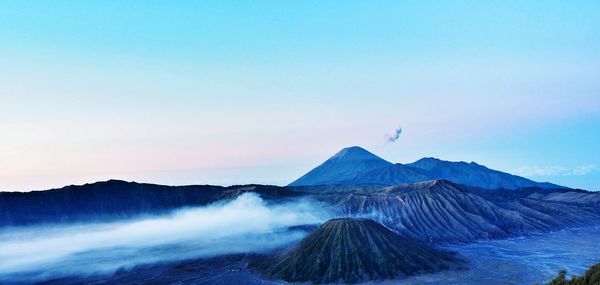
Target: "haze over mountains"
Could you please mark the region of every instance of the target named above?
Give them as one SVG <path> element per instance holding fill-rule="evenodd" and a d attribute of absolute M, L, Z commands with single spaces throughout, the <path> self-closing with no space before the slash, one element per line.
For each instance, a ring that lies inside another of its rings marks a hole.
<path fill-rule="evenodd" d="M 474 162 L 469 163 L 463 162 L 451 162 L 428 157 L 409 164 L 391 163 L 358 146 L 354 146 L 343 149 L 320 165 L 290 184 L 288 186 L 337 185 L 366 185 L 370 184 L 381 185 L 394 185 L 440 179 L 444 179 L 455 183 L 488 189 L 516 189 L 526 187 L 553 188 L 563 188 L 561 186 L 545 182 L 543 183 L 537 182 L 518 176 L 487 168 Z"/>
<path fill-rule="evenodd" d="M 205 185 L 169 186 L 113 180 L 44 191 L 22 192 L 0 192 L 0 233 L 13 239 L 0 240 L 0 248 L 14 249 L 13 242 L 20 244 L 15 236 L 24 233 L 36 237 L 36 244 L 44 244 L 50 239 L 70 240 L 72 232 L 61 229 L 88 229 L 98 230 L 132 224 L 153 225 L 168 220 L 193 242 L 184 244 L 179 240 L 144 249 L 139 257 L 139 242 L 121 244 L 120 240 L 133 240 L 129 234 L 110 237 L 119 247 L 90 250 L 74 248 L 68 243 L 61 245 L 70 252 L 38 266 L 18 266 L 19 260 L 11 261 L 17 265 L 0 271 L 0 282 L 31 283 L 33 275 L 40 281 L 62 284 L 94 283 L 98 281 L 112 283 L 135 283 L 146 282 L 171 283 L 186 280 L 191 284 L 279 284 L 283 282 L 343 282 L 350 283 L 393 278 L 460 267 L 462 263 L 438 247 L 548 232 L 556 230 L 600 224 L 600 193 L 566 188 L 547 183 L 541 183 L 487 168 L 476 163 L 450 162 L 427 157 L 411 164 L 392 164 L 359 147 L 351 147 L 342 150 L 319 166 L 288 186 L 242 185 L 225 187 Z M 307 217 L 317 214 L 313 219 L 298 218 L 289 226 L 274 227 L 265 218 L 253 219 L 256 226 L 219 250 L 219 254 L 205 254 L 213 237 L 241 227 L 235 223 L 243 223 L 237 217 L 276 217 L 287 221 L 290 216 Z M 117 260 L 136 260 L 141 261 L 134 267 L 97 275 L 86 276 L 103 262 Z M 223 224 L 219 217 L 227 218 L 232 225 L 195 236 L 203 223 Z M 13 251 L 9 258 L 38 261 L 41 247 L 23 254 Z M 60 264 L 77 264 L 86 277 L 74 272 L 64 272 Z M 181 220 L 185 213 L 201 213 L 192 217 L 211 217 L 209 222 L 198 218 L 188 219 L 192 228 L 187 229 L 188 220 Z M 148 240 L 162 239 L 171 232 L 149 231 Z M 80 232 L 75 237 L 84 237 L 99 233 Z M 151 255 L 157 262 L 149 264 L 146 257 Z M 53 274 L 47 267 L 62 274 Z M 46 237 L 44 233 L 52 233 L 53 237 Z"/>

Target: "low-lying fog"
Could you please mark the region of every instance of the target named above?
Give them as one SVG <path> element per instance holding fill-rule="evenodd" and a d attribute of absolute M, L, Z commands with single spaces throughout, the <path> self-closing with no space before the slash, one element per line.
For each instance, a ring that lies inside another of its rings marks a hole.
<path fill-rule="evenodd" d="M 323 223 L 327 218 L 327 214 L 321 204 L 307 200 L 300 200 L 270 205 L 253 193 L 245 193 L 234 200 L 226 202 L 219 202 L 205 207 L 189 208 L 176 211 L 169 215 L 124 222 L 92 224 L 65 225 L 49 227 L 25 227 L 0 230 L 0 280 L 8 280 L 35 281 L 75 274 L 80 275 L 115 271 L 120 268 L 127 268 L 141 264 L 243 252 L 257 252 L 270 250 L 301 239 L 307 234 L 301 230 L 287 230 L 293 226 Z"/>
<path fill-rule="evenodd" d="M 72 275 L 84 276 L 96 273 L 110 273 L 122 268 L 130 268 L 137 265 L 244 252 L 259 252 L 271 250 L 302 239 L 307 233 L 301 229 L 289 227 L 310 224 L 319 224 L 330 218 L 325 206 L 310 200 L 298 200 L 274 204 L 267 203 L 256 194 L 246 193 L 233 200 L 220 202 L 203 207 L 188 208 L 175 211 L 168 215 L 112 223 L 76 224 L 53 226 L 0 229 L 0 283 L 40 281 Z M 457 251 L 469 260 L 469 269 L 464 271 L 449 271 L 382 282 L 382 284 L 530 284 L 544 282 L 555 276 L 559 269 L 566 268 L 570 274 L 581 274 L 589 266 L 600 261 L 600 227 L 591 227 L 503 240 L 483 241 L 466 245 L 449 246 L 449 250 Z"/>

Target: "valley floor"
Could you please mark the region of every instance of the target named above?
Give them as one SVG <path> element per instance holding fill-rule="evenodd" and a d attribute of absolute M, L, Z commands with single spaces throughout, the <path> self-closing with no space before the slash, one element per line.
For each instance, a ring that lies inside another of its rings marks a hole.
<path fill-rule="evenodd" d="M 435 274 L 417 276 L 404 280 L 399 284 L 412 285 L 430 285 L 443 283 L 451 285 L 488 284 L 525 284 L 544 283 L 554 278 L 560 269 L 566 269 L 569 276 L 573 274 L 582 274 L 590 265 L 600 262 L 600 227 L 585 227 L 587 228 L 569 229 L 555 232 L 501 240 L 483 241 L 465 245 L 447 247 L 449 249 L 458 252 L 469 260 L 469 270 L 461 272 L 443 272 Z M 398 284 L 396 280 L 393 284 Z"/>

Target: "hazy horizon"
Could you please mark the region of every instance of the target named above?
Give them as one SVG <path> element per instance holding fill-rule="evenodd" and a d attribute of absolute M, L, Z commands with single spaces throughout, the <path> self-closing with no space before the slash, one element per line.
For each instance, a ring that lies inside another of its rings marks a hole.
<path fill-rule="evenodd" d="M 5 191 L 15 191 L 19 192 L 40 191 L 61 188 L 66 186 L 90 184 L 98 182 L 105 182 L 111 180 L 117 180 L 129 182 L 154 184 L 174 186 L 205 185 L 214 185 L 226 187 L 240 185 L 259 184 L 281 186 L 286 186 L 297 179 L 305 173 L 299 175 L 288 180 L 281 180 L 281 183 L 272 183 L 273 180 L 265 180 L 261 182 L 260 180 L 255 180 L 251 182 L 226 182 L 229 181 L 234 181 L 236 180 L 220 177 L 223 173 L 215 173 L 210 170 L 206 171 L 200 170 L 190 170 L 196 172 L 193 179 L 198 179 L 201 177 L 209 181 L 217 181 L 214 183 L 200 183 L 174 184 L 164 183 L 160 181 L 144 180 L 149 178 L 139 178 L 143 180 L 135 180 L 130 178 L 136 175 L 127 176 L 125 173 L 120 177 L 115 178 L 115 177 L 77 183 L 73 183 L 37 189 L 27 189 L 5 190 L 0 189 L 0 192 Z M 249 168 L 241 168 L 233 170 L 241 173 L 245 173 L 249 171 L 256 171 L 258 167 L 253 167 Z M 464 161 L 451 161 L 454 162 L 464 162 L 468 163 L 473 162 L 478 163 L 475 161 Z M 533 181 L 540 182 L 546 182 L 553 183 L 550 181 L 536 180 L 534 178 Z M 382 157 L 381 158 L 392 163 L 399 163 Z M 600 191 L 596 189 L 583 189 L 590 191 Z M 233 171 L 229 169 L 224 173 L 228 174 Z M 441 159 L 436 157 L 426 157 L 425 158 Z M 178 174 L 185 171 L 173 171 Z M 405 164 L 410 163 L 415 161 L 401 163 Z M 140 173 L 143 175 L 147 175 L 147 173 Z M 348 146 L 351 147 L 361 147 L 359 146 Z M 559 185 L 562 186 L 570 187 L 566 185 Z M 306 172 L 310 171 L 312 169 L 308 169 Z M 578 174 L 569 174 L 573 176 Z M 327 159 L 323 159 L 324 162 Z"/>
<path fill-rule="evenodd" d="M 288 2 L 266 1 L 236 3 L 183 1 L 177 4 L 148 1 L 1 1 L 0 6 L 0 191 L 39 190 L 111 179 L 175 185 L 196 184 L 228 185 L 253 183 L 286 185 L 346 146 L 360 145 L 388 161 L 407 163 L 426 156 L 455 161 L 474 161 L 487 167 L 541 181 L 590 190 L 600 190 L 600 32 L 599 1 L 474 3 L 465 1 L 383 1 L 375 5 L 368 1 Z M 401 126 L 399 137 L 393 132 Z"/>

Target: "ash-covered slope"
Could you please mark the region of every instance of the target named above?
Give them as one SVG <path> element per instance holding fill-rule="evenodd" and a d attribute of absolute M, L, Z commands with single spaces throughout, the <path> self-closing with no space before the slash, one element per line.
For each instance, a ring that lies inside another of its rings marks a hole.
<path fill-rule="evenodd" d="M 445 161 L 433 158 L 424 158 L 410 164 L 390 163 L 359 147 L 353 147 L 344 149 L 317 167 L 289 185 L 290 186 L 339 185 L 395 185 L 409 183 L 414 183 L 432 180 L 443 179 L 461 184 L 488 189 L 516 189 L 526 187 L 536 187 L 549 189 L 554 188 L 564 188 L 564 187 L 545 182 L 543 183 L 537 182 L 518 176 L 491 169 L 473 162 L 469 163 Z"/>
<path fill-rule="evenodd" d="M 289 186 L 323 185 L 332 184 L 348 184 L 347 181 L 351 181 L 364 173 L 383 168 L 392 165 L 392 164 L 371 153 L 360 147 L 355 146 L 343 149 L 320 165 L 290 184 Z"/>
<path fill-rule="evenodd" d="M 588 192 L 564 189 L 551 190 L 536 188 L 521 190 L 506 190 L 490 191 L 456 184 L 443 180 L 432 181 L 384 188 L 379 192 L 359 194 L 353 193 L 334 193 L 313 195 L 314 198 L 331 204 L 331 209 L 339 216 L 364 216 L 372 218 L 406 236 L 417 239 L 433 242 L 468 242 L 480 239 L 492 239 L 538 232 L 543 232 L 570 227 L 587 225 L 600 223 L 600 210 L 595 203 L 600 195 Z M 586 195 L 590 203 L 582 203 L 580 199 L 574 204 L 569 197 Z M 559 197 L 568 197 L 561 201 Z"/>
<path fill-rule="evenodd" d="M 398 163 L 397 163 L 392 165 L 377 169 L 365 172 L 356 176 L 352 179 L 343 182 L 346 184 L 355 185 L 395 185 L 409 183 L 414 183 L 431 180 L 431 175 L 426 171 Z"/>
<path fill-rule="evenodd" d="M 302 241 L 298 247 L 275 258 L 262 260 L 255 265 L 263 274 L 272 278 L 293 282 L 336 283 L 340 282 L 349 283 L 355 283 L 363 281 L 388 279 L 420 273 L 427 273 L 459 267 L 462 262 L 451 253 L 440 251 L 402 237 L 374 221 L 367 219 L 334 219 L 326 222 Z"/>

